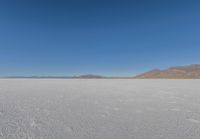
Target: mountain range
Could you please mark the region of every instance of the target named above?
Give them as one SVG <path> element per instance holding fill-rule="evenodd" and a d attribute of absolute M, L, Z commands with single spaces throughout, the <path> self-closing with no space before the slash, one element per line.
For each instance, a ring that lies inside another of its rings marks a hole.
<path fill-rule="evenodd" d="M 194 65 L 182 66 L 170 67 L 170 68 L 162 70 L 158 69 L 154 69 L 150 71 L 143 73 L 134 77 L 134 78 L 141 79 L 200 79 L 200 64 L 192 64 Z"/>
<path fill-rule="evenodd" d="M 63 79 L 200 79 L 200 64 L 192 64 L 194 65 L 181 66 L 171 67 L 163 70 L 159 69 L 154 69 L 138 75 L 130 77 L 108 77 L 99 75 L 91 74 L 82 75 L 76 76 L 9 76 L 4 78 L 44 78 Z"/>

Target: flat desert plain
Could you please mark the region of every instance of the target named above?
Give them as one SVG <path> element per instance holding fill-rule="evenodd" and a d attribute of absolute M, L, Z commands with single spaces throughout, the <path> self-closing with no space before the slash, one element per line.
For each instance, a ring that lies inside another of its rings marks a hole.
<path fill-rule="evenodd" d="M 200 80 L 147 80 L 125 79 L 0 79 L 0 139 L 87 139 L 200 139 Z"/>

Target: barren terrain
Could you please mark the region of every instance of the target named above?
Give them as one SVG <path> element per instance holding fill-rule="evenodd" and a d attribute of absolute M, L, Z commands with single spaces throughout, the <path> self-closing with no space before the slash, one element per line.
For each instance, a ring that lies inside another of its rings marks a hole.
<path fill-rule="evenodd" d="M 87 139 L 200 139 L 200 80 L 148 80 L 126 79 L 0 79 L 0 139 Z"/>

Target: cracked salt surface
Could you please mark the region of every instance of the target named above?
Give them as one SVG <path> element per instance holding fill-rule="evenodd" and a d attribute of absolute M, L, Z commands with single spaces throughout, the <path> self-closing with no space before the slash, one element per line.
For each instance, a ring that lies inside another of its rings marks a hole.
<path fill-rule="evenodd" d="M 187 120 L 193 123 L 200 124 L 200 121 L 195 119 L 190 118 L 188 119 Z"/>
<path fill-rule="evenodd" d="M 151 139 L 160 138 L 165 139 L 174 138 L 189 139 L 187 138 L 200 139 L 200 88 L 199 86 L 200 80 L 118 80 L 105 79 L 97 80 L 93 79 L 89 80 L 82 80 L 40 79 L 0 79 L 0 139 L 67 139 L 65 138 L 74 139 L 135 139 Z"/>

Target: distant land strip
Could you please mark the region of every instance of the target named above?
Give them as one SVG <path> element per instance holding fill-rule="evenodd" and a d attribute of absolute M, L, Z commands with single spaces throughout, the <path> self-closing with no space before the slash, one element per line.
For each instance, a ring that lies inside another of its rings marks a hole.
<path fill-rule="evenodd" d="M 77 76 L 9 76 L 3 77 L 1 78 L 11 79 L 15 79 L 20 78 L 29 79 L 200 79 L 200 64 L 191 64 L 193 65 L 181 66 L 171 67 L 167 69 L 162 70 L 160 69 L 154 69 L 138 75 L 130 77 L 111 77 L 92 74 L 89 74 Z"/>

